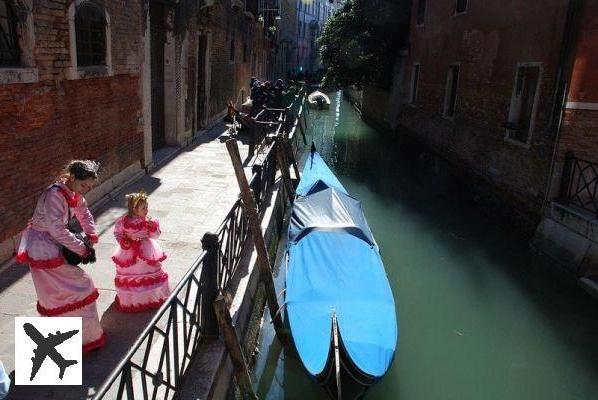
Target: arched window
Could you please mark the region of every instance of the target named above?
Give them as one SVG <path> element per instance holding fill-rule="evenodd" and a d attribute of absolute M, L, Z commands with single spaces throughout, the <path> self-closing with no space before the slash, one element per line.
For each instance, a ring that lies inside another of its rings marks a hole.
<path fill-rule="evenodd" d="M 235 41 L 233 37 L 230 42 L 230 47 L 229 60 L 232 62 L 236 61 L 235 60 Z"/>
<path fill-rule="evenodd" d="M 17 66 L 20 61 L 20 51 L 17 30 L 18 19 L 14 10 L 8 0 L 0 0 L 0 67 Z"/>
<path fill-rule="evenodd" d="M 106 22 L 104 13 L 100 8 L 89 2 L 85 2 L 78 6 L 75 15 L 75 33 L 76 39 L 77 61 L 77 66 L 89 66 L 106 65 Z"/>

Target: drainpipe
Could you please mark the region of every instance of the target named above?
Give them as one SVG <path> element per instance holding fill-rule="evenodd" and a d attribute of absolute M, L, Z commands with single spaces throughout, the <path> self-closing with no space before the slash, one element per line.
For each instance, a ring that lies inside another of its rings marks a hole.
<path fill-rule="evenodd" d="M 569 0 L 568 4 L 559 57 L 555 91 L 553 97 L 553 105 L 549 122 L 551 130 L 555 129 L 555 134 L 553 150 L 549 171 L 545 185 L 545 193 L 541 210 L 544 216 L 548 201 L 548 199 L 551 189 L 559 143 L 564 113 L 569 92 L 569 88 L 573 66 L 575 50 L 577 42 L 579 19 L 582 9 L 583 0 Z M 554 120 L 558 117 L 558 121 Z"/>

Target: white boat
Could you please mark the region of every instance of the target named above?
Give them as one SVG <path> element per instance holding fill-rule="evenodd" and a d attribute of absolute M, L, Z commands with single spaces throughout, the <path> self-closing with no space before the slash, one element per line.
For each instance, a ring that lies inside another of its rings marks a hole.
<path fill-rule="evenodd" d="M 313 91 L 308 97 L 308 103 L 312 108 L 321 109 L 328 109 L 331 103 L 330 99 L 327 95 L 319 91 Z"/>

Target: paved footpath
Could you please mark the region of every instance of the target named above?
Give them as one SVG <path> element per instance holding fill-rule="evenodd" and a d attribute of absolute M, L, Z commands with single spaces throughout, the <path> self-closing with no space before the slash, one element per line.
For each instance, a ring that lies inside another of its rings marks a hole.
<path fill-rule="evenodd" d="M 160 166 L 150 175 L 146 175 L 123 190 L 116 199 L 101 208 L 95 215 L 101 241 L 96 247 L 98 261 L 92 266 L 83 267 L 92 277 L 100 293 L 98 308 L 102 325 L 108 336 L 107 347 L 83 357 L 83 386 L 13 386 L 7 399 L 31 400 L 44 399 L 56 399 L 65 400 L 90 398 L 129 348 L 155 312 L 150 311 L 137 314 L 123 314 L 116 310 L 113 304 L 115 292 L 113 282 L 115 270 L 111 257 L 116 245 L 113 233 L 113 223 L 126 211 L 125 194 L 143 188 L 149 195 L 150 214 L 159 219 L 162 232 L 160 239 L 163 248 L 170 256 L 164 263 L 164 269 L 169 273 L 171 286 L 175 286 L 201 252 L 200 240 L 205 232 L 216 230 L 238 197 L 239 192 L 231 163 L 221 134 L 227 130 L 221 123 L 203 134 L 194 142 L 171 159 Z M 37 316 L 35 291 L 27 267 L 14 263 L 0 267 L 0 358 L 14 382 L 14 316 Z M 239 142 L 241 157 L 247 157 L 248 147 Z M 250 168 L 246 166 L 246 172 L 249 177 Z"/>

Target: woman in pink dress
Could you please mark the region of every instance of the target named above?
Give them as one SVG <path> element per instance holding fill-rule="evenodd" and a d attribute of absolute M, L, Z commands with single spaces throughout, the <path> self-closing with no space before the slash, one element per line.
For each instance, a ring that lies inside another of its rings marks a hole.
<path fill-rule="evenodd" d="M 73 234 L 68 228 L 69 221 L 72 215 L 77 219 L 89 243 L 97 243 L 98 239 L 93 218 L 83 197 L 96 183 L 99 164 L 88 160 L 74 160 L 67 165 L 64 176 L 44 191 L 38 201 L 32 218 L 22 235 L 16 261 L 29 265 L 38 300 L 37 309 L 42 316 L 82 317 L 83 337 L 83 352 L 89 351 L 104 346 L 106 338 L 99 321 L 96 304 L 99 294 L 90 277 L 79 266 L 68 264 L 63 255 L 63 247 L 82 257 L 84 263 L 92 257 L 93 250 L 82 240 Z"/>
<path fill-rule="evenodd" d="M 162 262 L 167 257 L 155 239 L 161 234 L 158 221 L 148 217 L 148 199 L 144 191 L 127 195 L 128 213 L 117 220 L 114 231 L 118 246 L 112 258 L 116 266 L 115 288 L 117 293 L 115 300 L 118 309 L 124 312 L 138 312 L 157 308 L 165 301 L 169 294 L 168 274 L 162 270 Z"/>

